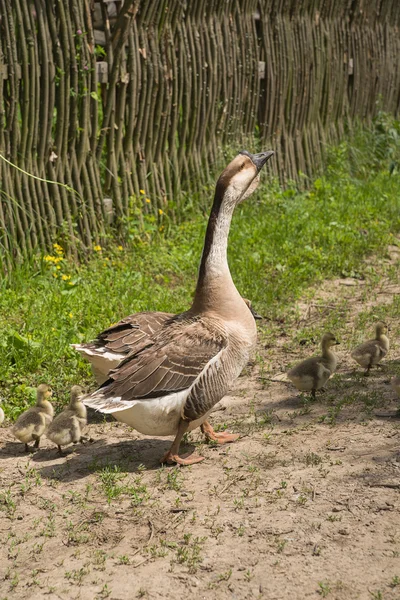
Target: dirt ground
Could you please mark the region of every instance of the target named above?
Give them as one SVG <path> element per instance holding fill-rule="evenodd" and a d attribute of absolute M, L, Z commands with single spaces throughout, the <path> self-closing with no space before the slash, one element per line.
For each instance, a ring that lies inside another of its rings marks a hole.
<path fill-rule="evenodd" d="M 389 384 L 390 375 L 400 374 L 400 336 L 395 339 L 382 369 L 375 369 L 370 378 L 364 378 L 349 357 L 349 349 L 364 329 L 368 338 L 375 313 L 388 316 L 393 334 L 399 334 L 399 319 L 392 317 L 399 286 L 392 276 L 399 264 L 399 252 L 393 247 L 378 287 L 373 270 L 370 281 L 342 279 L 319 286 L 293 307 L 291 319 L 263 324 L 256 361 L 240 378 L 230 396 L 223 398 L 211 422 L 243 435 L 237 443 L 218 447 L 205 444 L 199 431 L 190 436 L 186 450 L 195 449 L 207 458 L 200 464 L 185 468 L 160 467 L 159 462 L 171 439 L 151 439 L 115 422 L 92 422 L 88 427 L 94 443 L 77 446 L 61 459 L 46 439 L 37 454 L 26 456 L 5 426 L 1 429 L 0 496 L 0 599 L 97 599 L 168 598 L 301 600 L 306 598 L 398 600 L 400 596 L 400 434 L 398 412 L 399 402 Z M 318 346 L 298 341 L 299 331 L 316 323 L 337 325 L 342 340 L 339 370 L 314 403 L 299 395 L 281 376 L 288 364 L 313 353 Z"/>

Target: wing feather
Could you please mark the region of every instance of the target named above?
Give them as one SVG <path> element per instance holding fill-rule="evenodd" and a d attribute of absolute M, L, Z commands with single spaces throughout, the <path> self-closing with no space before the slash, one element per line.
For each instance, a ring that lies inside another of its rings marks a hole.
<path fill-rule="evenodd" d="M 85 399 L 86 404 L 103 410 L 110 404 L 129 402 L 159 397 L 187 389 L 191 386 L 206 368 L 228 344 L 228 335 L 223 326 L 213 318 L 197 318 L 181 315 L 154 336 L 153 344 L 125 358 L 119 366 L 110 373 L 110 377 L 99 390 Z"/>
<path fill-rule="evenodd" d="M 109 350 L 119 353 L 127 353 L 135 350 L 139 351 L 141 343 L 147 342 L 150 337 L 161 328 L 164 323 L 173 317 L 171 313 L 155 312 L 143 312 L 131 315 L 121 320 L 121 321 L 100 333 L 97 337 L 94 343 Z"/>

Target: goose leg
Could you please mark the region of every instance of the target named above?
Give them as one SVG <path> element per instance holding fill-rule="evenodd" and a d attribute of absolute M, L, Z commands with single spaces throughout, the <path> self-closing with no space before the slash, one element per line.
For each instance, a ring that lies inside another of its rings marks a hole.
<path fill-rule="evenodd" d="M 312 389 L 311 394 L 311 398 L 314 400 L 316 400 L 316 390 L 314 389 Z"/>
<path fill-rule="evenodd" d="M 170 464 L 176 463 L 182 465 L 188 465 L 197 463 L 203 461 L 204 457 L 194 454 L 187 456 L 179 456 L 179 449 L 180 443 L 184 434 L 188 430 L 189 426 L 189 422 L 185 421 L 181 419 L 179 425 L 177 434 L 170 449 L 163 457 L 160 462 Z"/>
<path fill-rule="evenodd" d="M 231 434 L 224 432 L 215 432 L 213 428 L 209 422 L 205 421 L 201 426 L 201 431 L 206 435 L 206 439 L 214 441 L 219 444 L 223 444 L 233 442 L 240 438 L 240 434 Z"/>
<path fill-rule="evenodd" d="M 58 453 L 60 456 L 64 456 L 64 451 L 63 453 L 62 449 L 60 445 L 58 445 Z"/>
<path fill-rule="evenodd" d="M 80 443 L 85 444 L 87 442 L 93 443 L 91 442 L 95 441 L 90 437 L 85 436 L 81 436 L 79 441 Z"/>

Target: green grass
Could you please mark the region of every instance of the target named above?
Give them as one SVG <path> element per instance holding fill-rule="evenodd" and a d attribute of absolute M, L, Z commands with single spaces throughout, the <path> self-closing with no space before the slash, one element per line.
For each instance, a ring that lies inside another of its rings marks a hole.
<path fill-rule="evenodd" d="M 11 280 L 0 281 L 0 397 L 5 397 L 5 413 L 13 420 L 34 398 L 34 386 L 43 381 L 54 387 L 56 403 L 66 403 L 71 385 L 77 383 L 93 385 L 89 366 L 69 347 L 70 343 L 93 339 L 99 331 L 128 314 L 143 310 L 181 311 L 189 307 L 195 286 L 207 218 L 199 208 L 190 220 L 174 225 L 167 211 L 157 219 L 148 215 L 141 225 L 134 218 L 125 224 L 126 242 L 124 247 L 111 243 L 107 249 L 96 248 L 89 263 L 78 266 L 66 259 L 61 248 L 56 246 L 50 258 L 40 257 L 16 269 Z M 294 184 L 283 188 L 263 174 L 259 191 L 236 210 L 230 235 L 229 260 L 233 278 L 241 294 L 251 299 L 259 312 L 271 318 L 284 316 L 287 307 L 310 286 L 335 276 L 364 277 L 370 267 L 362 260 L 368 255 L 384 256 L 388 244 L 397 243 L 396 236 L 400 230 L 400 176 L 392 149 L 398 150 L 398 142 L 388 130 L 400 131 L 399 123 L 391 121 L 385 126 L 380 121 L 373 129 L 360 131 L 350 140 L 331 150 L 325 173 L 314 180 L 307 191 L 299 191 Z M 212 189 L 211 185 L 207 196 L 201 199 L 200 206 L 212 206 Z"/>

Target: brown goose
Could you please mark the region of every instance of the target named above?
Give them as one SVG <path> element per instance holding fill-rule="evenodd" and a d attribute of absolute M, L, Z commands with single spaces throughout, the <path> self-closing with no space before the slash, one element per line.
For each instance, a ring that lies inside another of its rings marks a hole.
<path fill-rule="evenodd" d="M 44 384 L 40 384 L 37 389 L 37 399 L 36 406 L 30 408 L 19 416 L 11 430 L 14 436 L 20 441 L 24 443 L 26 452 L 32 451 L 32 447 L 28 446 L 28 442 L 35 441 L 34 448 L 39 448 L 40 439 L 50 424 L 52 420 L 54 412 L 52 404 L 47 399 L 51 397 L 52 393 L 48 385 Z"/>
<path fill-rule="evenodd" d="M 206 234 L 196 290 L 192 306 L 187 312 L 167 318 L 160 329 L 146 339 L 142 346 L 130 353 L 110 375 L 109 379 L 95 392 L 84 399 L 86 405 L 105 413 L 112 413 L 116 419 L 128 424 L 142 433 L 155 436 L 176 435 L 173 444 L 161 462 L 190 464 L 201 461 L 204 457 L 193 455 L 186 458 L 179 456 L 179 446 L 184 433 L 200 426 L 208 437 L 220 443 L 233 442 L 238 436 L 225 433 L 215 433 L 207 419 L 214 405 L 224 396 L 247 362 L 256 344 L 257 331 L 254 319 L 233 283 L 227 260 L 227 250 L 229 229 L 235 207 L 255 190 L 259 182 L 259 172 L 274 152 L 265 152 L 253 155 L 243 150 L 226 168 L 218 180 Z"/>
<path fill-rule="evenodd" d="M 384 334 L 387 328 L 385 324 L 381 322 L 378 322 L 375 327 L 375 338 L 367 341 L 361 344 L 354 349 L 351 354 L 352 358 L 362 367 L 366 369 L 363 375 L 368 376 L 372 366 L 378 364 L 386 355 L 389 349 L 389 339 Z"/>
<path fill-rule="evenodd" d="M 84 344 L 72 344 L 72 346 L 92 364 L 93 373 L 99 386 L 108 379 L 110 370 L 114 368 L 131 352 L 137 352 L 147 344 L 158 331 L 162 328 L 166 321 L 174 317 L 174 313 L 144 311 L 130 315 L 102 332 L 97 337 L 93 342 Z M 254 309 L 250 300 L 243 298 L 255 320 L 263 319 Z"/>

